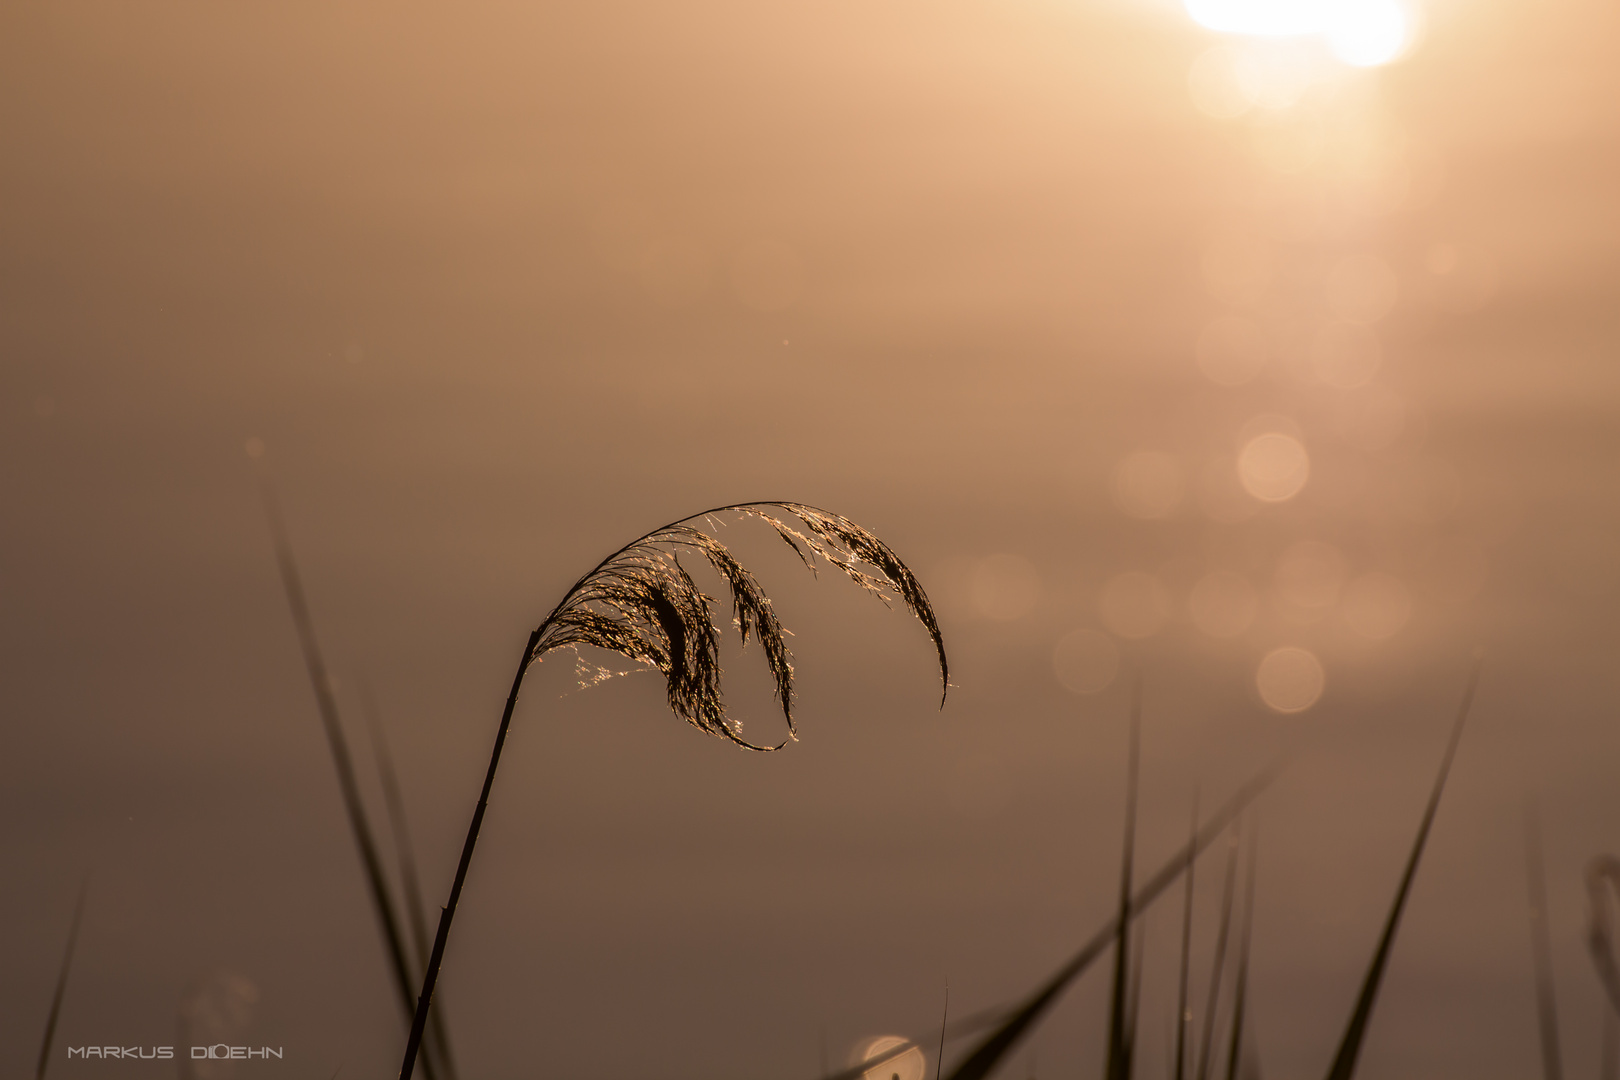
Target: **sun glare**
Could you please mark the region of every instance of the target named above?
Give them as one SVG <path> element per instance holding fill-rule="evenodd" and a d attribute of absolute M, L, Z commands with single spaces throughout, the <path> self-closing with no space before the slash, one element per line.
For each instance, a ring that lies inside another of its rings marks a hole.
<path fill-rule="evenodd" d="M 1398 0 L 1184 0 L 1187 12 L 1198 24 L 1216 32 L 1261 37 L 1317 37 L 1343 62 L 1360 68 L 1384 65 L 1400 57 L 1413 41 L 1413 14 Z"/>

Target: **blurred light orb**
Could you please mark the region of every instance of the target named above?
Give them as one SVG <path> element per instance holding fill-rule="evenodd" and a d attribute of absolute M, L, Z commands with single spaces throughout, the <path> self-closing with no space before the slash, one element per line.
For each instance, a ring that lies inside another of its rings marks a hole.
<path fill-rule="evenodd" d="M 1105 584 L 1099 597 L 1098 612 L 1105 626 L 1119 637 L 1135 640 L 1151 637 L 1163 627 L 1171 613 L 1170 597 L 1162 584 L 1155 576 L 1139 571 L 1128 571 L 1111 577 Z"/>
<path fill-rule="evenodd" d="M 1040 583 L 1036 570 L 1028 560 L 1015 554 L 1001 553 L 981 559 L 973 569 L 971 587 L 974 607 L 982 615 L 996 621 L 1012 621 L 1025 615 L 1033 608 L 1039 597 Z"/>
<path fill-rule="evenodd" d="M 1197 365 L 1206 378 L 1221 386 L 1234 387 L 1246 384 L 1260 374 L 1270 359 L 1272 347 L 1265 330 L 1254 321 L 1226 315 L 1209 323 L 1199 335 L 1195 354 Z"/>
<path fill-rule="evenodd" d="M 913 1047 L 864 1073 L 863 1080 L 924 1080 L 926 1072 L 926 1060 L 919 1047 Z M 905 1037 L 890 1035 L 867 1040 L 859 1046 L 856 1058 L 857 1063 L 870 1060 L 909 1042 Z"/>
<path fill-rule="evenodd" d="M 1352 631 L 1363 637 L 1377 641 L 1392 637 L 1406 625 L 1412 613 L 1412 599 L 1405 585 L 1397 577 L 1379 572 L 1372 572 L 1354 579 L 1345 589 L 1343 610 L 1345 621 Z"/>
<path fill-rule="evenodd" d="M 1176 457 L 1166 453 L 1144 451 L 1131 454 L 1121 461 L 1114 471 L 1112 489 L 1116 503 L 1126 515 L 1139 519 L 1152 520 L 1169 518 L 1181 504 L 1186 484 L 1182 468 Z"/>
<path fill-rule="evenodd" d="M 1271 651 L 1261 661 L 1256 672 L 1256 685 L 1263 702 L 1272 709 L 1281 713 L 1297 713 L 1309 708 L 1319 699 L 1325 687 L 1325 675 L 1322 665 L 1315 655 L 1306 649 L 1292 646 L 1286 646 Z"/>
<path fill-rule="evenodd" d="M 1060 683 L 1073 693 L 1084 695 L 1098 693 L 1112 684 L 1119 670 L 1121 659 L 1118 647 L 1110 636 L 1096 630 L 1081 628 L 1060 638 L 1053 649 L 1053 664 L 1054 672 Z"/>
<path fill-rule="evenodd" d="M 1220 639 L 1229 639 L 1239 636 L 1252 625 L 1258 613 L 1259 602 L 1256 590 L 1245 577 L 1229 571 L 1215 571 L 1198 580 L 1189 597 L 1188 608 L 1195 626 L 1206 635 Z"/>
<path fill-rule="evenodd" d="M 1183 0 L 1187 12 L 1198 24 L 1216 32 L 1268 38 L 1313 36 L 1320 38 L 1340 61 L 1355 67 L 1381 66 L 1399 58 L 1413 43 L 1415 29 L 1413 16 L 1399 0 Z"/>
<path fill-rule="evenodd" d="M 1237 465 L 1239 478 L 1245 491 L 1258 500 L 1265 502 L 1284 502 L 1294 497 L 1305 486 L 1310 474 L 1309 456 L 1302 442 L 1292 435 L 1281 432 L 1267 432 L 1250 439 L 1239 452 Z"/>

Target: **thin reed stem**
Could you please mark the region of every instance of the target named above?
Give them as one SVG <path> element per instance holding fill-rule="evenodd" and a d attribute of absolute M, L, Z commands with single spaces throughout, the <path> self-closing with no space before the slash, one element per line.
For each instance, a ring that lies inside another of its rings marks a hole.
<path fill-rule="evenodd" d="M 1246 1005 L 1255 895 L 1255 883 L 1258 851 L 1256 826 L 1251 824 L 1249 851 L 1246 876 L 1243 925 L 1240 939 L 1238 964 L 1234 992 L 1234 1009 L 1228 1051 L 1226 1080 L 1237 1080 L 1245 1031 Z"/>
<path fill-rule="evenodd" d="M 1188 865 L 1185 882 L 1183 921 L 1179 961 L 1177 1006 L 1175 1031 L 1172 1080 L 1185 1080 L 1187 1038 L 1192 1020 L 1189 1004 L 1189 981 L 1195 873 L 1195 864 Z M 1195 791 L 1192 809 L 1189 842 L 1196 838 L 1198 830 L 1198 796 Z"/>
<path fill-rule="evenodd" d="M 64 998 L 80 928 L 87 895 L 89 878 L 86 874 L 77 898 L 57 982 L 54 990 L 45 1028 L 36 1070 L 36 1080 L 43 1080 L 47 1071 L 50 1053 Z"/>
<path fill-rule="evenodd" d="M 1528 910 L 1543 1076 L 1543 1080 L 1563 1080 L 1559 1027 L 1552 969 L 1544 865 L 1538 807 L 1532 799 L 1527 798 L 1524 807 L 1524 834 L 1527 872 Z"/>
<path fill-rule="evenodd" d="M 488 802 L 494 778 L 524 677 L 533 658 L 542 631 L 539 627 L 531 633 L 518 666 L 496 735 L 485 780 L 471 820 L 447 903 L 442 909 L 432 949 L 425 972 L 421 991 L 412 1021 L 399 1080 L 411 1080 L 450 929 Z"/>
<path fill-rule="evenodd" d="M 1204 1022 L 1201 1038 L 1196 1076 L 1198 1080 L 1207 1080 L 1212 1060 L 1213 1044 L 1218 1015 L 1219 1001 L 1234 907 L 1238 850 L 1238 831 L 1235 823 L 1228 840 L 1228 851 L 1218 928 L 1209 986 L 1204 1011 Z"/>
<path fill-rule="evenodd" d="M 1133 687 L 1129 730 L 1123 851 L 1120 877 L 1118 911 L 1115 923 L 1115 959 L 1109 1023 L 1109 1037 L 1105 1073 L 1107 1080 L 1129 1080 L 1129 1052 L 1127 1046 L 1126 996 L 1129 967 L 1129 936 L 1138 776 L 1139 771 L 1142 681 L 1138 675 Z"/>
<path fill-rule="evenodd" d="M 331 679 L 317 640 L 301 579 L 273 490 L 266 479 L 261 487 L 283 585 L 338 779 L 341 794 L 361 862 L 376 918 L 383 935 L 394 979 L 406 1018 L 413 1016 L 412 979 L 392 897 L 360 792 L 349 748 L 342 726 Z M 429 1062 L 424 1066 L 430 1079 L 436 1075 Z"/>
<path fill-rule="evenodd" d="M 1380 987 L 1405 905 L 1421 859 L 1465 725 L 1481 672 L 1477 663 L 1470 675 L 1450 736 L 1441 765 L 1395 897 L 1345 1033 L 1328 1074 L 1328 1080 L 1351 1080 Z"/>

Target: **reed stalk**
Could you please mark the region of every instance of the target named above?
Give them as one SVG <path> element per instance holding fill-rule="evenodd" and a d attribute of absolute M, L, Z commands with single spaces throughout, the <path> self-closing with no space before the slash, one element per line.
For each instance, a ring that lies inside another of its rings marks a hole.
<path fill-rule="evenodd" d="M 1552 965 L 1544 864 L 1538 807 L 1528 797 L 1523 808 L 1530 938 L 1536 994 L 1543 1080 L 1562 1080 L 1561 1046 Z"/>
<path fill-rule="evenodd" d="M 622 546 L 580 577 L 531 634 L 520 656 L 446 905 L 442 909 L 407 1041 L 399 1078 L 411 1079 L 448 938 L 526 671 L 551 650 L 586 645 L 611 651 L 658 669 L 666 676 L 667 698 L 673 713 L 701 730 L 755 751 L 778 750 L 795 736 L 792 708 L 792 665 L 783 630 L 758 582 L 717 539 L 689 523 L 731 512 L 766 522 L 812 572 L 819 557 L 880 598 L 896 597 L 923 623 L 938 654 L 942 683 L 942 705 L 948 686 L 948 666 L 936 616 L 916 576 L 884 542 L 851 520 L 805 504 L 782 501 L 760 501 L 715 508 L 662 526 Z M 735 627 L 743 644 L 756 635 L 776 685 L 776 695 L 788 727 L 787 739 L 773 747 L 745 741 L 721 702 L 718 642 L 711 599 L 700 591 L 678 557 L 683 552 L 705 559 L 729 589 Z"/>
<path fill-rule="evenodd" d="M 1185 877 L 1184 905 L 1179 960 L 1177 1006 L 1171 1080 L 1186 1080 L 1186 1045 L 1192 1019 L 1189 1003 L 1189 984 L 1195 873 L 1195 865 L 1189 865 Z M 1195 791 L 1193 802 L 1189 835 L 1189 844 L 1195 840 L 1198 832 L 1198 796 Z"/>
<path fill-rule="evenodd" d="M 407 1020 L 412 1016 L 412 978 L 404 944 L 395 912 L 395 905 L 382 865 L 374 833 L 361 796 L 349 747 L 343 728 L 327 665 L 318 643 L 301 578 L 274 491 L 266 479 L 261 488 L 283 586 L 334 765 L 345 810 L 361 862 L 374 914 L 384 939 L 393 978 Z M 430 1061 L 424 1066 L 431 1080 L 436 1076 Z"/>
<path fill-rule="evenodd" d="M 1239 851 L 1237 826 L 1235 822 L 1228 840 L 1228 854 L 1225 872 L 1219 921 L 1209 986 L 1204 1011 L 1204 1018 L 1196 1074 L 1197 1080 L 1207 1080 L 1212 1062 L 1213 1044 L 1218 1015 L 1220 992 L 1225 972 L 1225 963 L 1234 909 L 1237 865 Z"/>
<path fill-rule="evenodd" d="M 1138 778 L 1139 774 L 1142 683 L 1139 675 L 1133 686 L 1128 738 L 1123 849 L 1120 874 L 1118 912 L 1115 921 L 1115 958 L 1109 1017 L 1109 1033 L 1105 1073 L 1107 1080 L 1129 1080 L 1126 1006 L 1129 965 L 1129 937 Z"/>
<path fill-rule="evenodd" d="M 985 1080 L 1073 982 L 1115 941 L 1117 930 L 1116 920 L 1112 919 L 1101 928 L 1076 953 L 1002 1021 L 957 1066 L 948 1080 Z M 1136 891 L 1128 917 L 1135 918 L 1147 909 L 1196 859 L 1280 773 L 1285 761 L 1277 760 L 1250 779 L 1219 808 L 1198 835 L 1169 860 Z"/>
<path fill-rule="evenodd" d="M 50 1053 L 64 998 L 80 928 L 87 895 L 89 879 L 87 875 L 81 885 L 74 909 L 63 957 L 48 1014 L 35 1074 L 37 1080 L 44 1080 L 50 1058 Z"/>
<path fill-rule="evenodd" d="M 1249 966 L 1250 962 L 1258 848 L 1256 826 L 1251 824 L 1251 828 L 1245 887 L 1243 925 L 1239 941 L 1238 960 L 1233 998 L 1233 1015 L 1228 1050 L 1226 1080 L 1237 1080 L 1245 1030 Z"/>
<path fill-rule="evenodd" d="M 1356 1065 L 1407 899 L 1421 859 L 1467 719 L 1479 678 L 1479 667 L 1477 663 L 1469 678 L 1428 803 L 1398 888 L 1346 1030 L 1327 1076 L 1328 1080 L 1352 1080 Z"/>

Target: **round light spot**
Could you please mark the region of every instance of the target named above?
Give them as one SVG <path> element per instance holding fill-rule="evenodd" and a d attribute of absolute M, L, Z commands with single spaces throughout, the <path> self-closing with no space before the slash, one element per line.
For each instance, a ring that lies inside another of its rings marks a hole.
<path fill-rule="evenodd" d="M 1382 350 L 1376 334 L 1368 327 L 1346 323 L 1337 323 L 1324 328 L 1313 341 L 1311 351 L 1311 364 L 1316 375 L 1324 384 L 1341 389 L 1352 389 L 1364 386 L 1372 380 L 1382 362 Z"/>
<path fill-rule="evenodd" d="M 1268 432 L 1249 439 L 1238 455 L 1238 475 L 1244 489 L 1253 497 L 1265 502 L 1283 502 L 1296 496 L 1310 477 L 1310 463 L 1306 449 L 1298 438 L 1282 432 Z"/>
<path fill-rule="evenodd" d="M 1228 316 L 1213 320 L 1199 335 L 1195 353 L 1198 366 L 1206 378 L 1219 385 L 1233 387 L 1249 383 L 1263 370 L 1272 354 L 1272 344 L 1264 330 L 1252 320 Z"/>
<path fill-rule="evenodd" d="M 1287 646 L 1273 650 L 1261 660 L 1256 673 L 1256 685 L 1261 698 L 1267 706 L 1280 713 L 1297 713 L 1309 708 L 1319 699 L 1325 686 L 1325 675 L 1322 665 L 1314 654 L 1302 648 Z"/>
<path fill-rule="evenodd" d="M 1115 469 L 1112 487 L 1115 500 L 1121 510 L 1129 516 L 1141 519 L 1161 519 L 1170 517 L 1181 503 L 1185 485 L 1183 471 L 1175 456 L 1158 452 L 1137 452 L 1123 459 Z"/>
<path fill-rule="evenodd" d="M 1053 653 L 1053 666 L 1056 677 L 1069 691 L 1084 695 L 1097 693 L 1111 685 L 1117 675 L 1121 660 L 1118 647 L 1109 635 L 1091 629 L 1078 629 L 1057 640 Z"/>
<path fill-rule="evenodd" d="M 1022 617 L 1032 609 L 1039 597 L 1039 576 L 1029 561 L 1015 554 L 1005 553 L 990 556 L 979 561 L 973 569 L 971 587 L 973 604 L 980 614 L 997 621 L 1009 621 Z"/>
<path fill-rule="evenodd" d="M 1292 546 L 1283 553 L 1275 572 L 1274 585 L 1278 599 L 1286 614 L 1294 616 L 1297 621 L 1314 621 L 1338 604 L 1346 574 L 1345 560 L 1336 547 L 1319 541 L 1303 541 Z"/>
<path fill-rule="evenodd" d="M 1356 633 L 1371 640 L 1383 640 L 1393 636 L 1405 626 L 1412 614 L 1412 599 L 1406 587 L 1398 578 L 1380 572 L 1372 572 L 1353 579 L 1345 589 L 1343 610 L 1346 623 Z"/>
<path fill-rule="evenodd" d="M 924 1080 L 926 1072 L 926 1060 L 921 1050 L 914 1045 L 903 1052 L 866 1071 L 863 1075 L 863 1080 Z M 890 1035 L 867 1040 L 857 1047 L 856 1063 L 872 1060 L 911 1041 L 903 1037 Z"/>
<path fill-rule="evenodd" d="M 1099 597 L 1098 612 L 1105 626 L 1116 635 L 1132 640 L 1150 637 L 1161 629 L 1171 613 L 1170 599 L 1163 585 L 1152 575 L 1137 571 L 1130 571 L 1113 576 L 1105 584 Z"/>
<path fill-rule="evenodd" d="M 1228 571 L 1215 571 L 1198 580 L 1189 597 L 1189 612 L 1197 629 L 1212 637 L 1226 639 L 1240 635 L 1251 626 L 1258 612 L 1259 602 L 1256 591 L 1246 578 Z"/>

